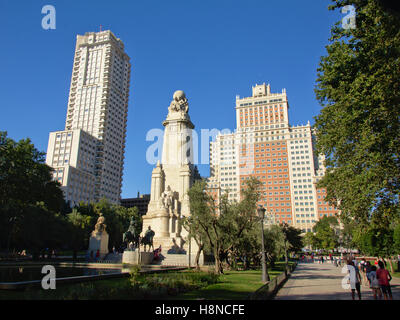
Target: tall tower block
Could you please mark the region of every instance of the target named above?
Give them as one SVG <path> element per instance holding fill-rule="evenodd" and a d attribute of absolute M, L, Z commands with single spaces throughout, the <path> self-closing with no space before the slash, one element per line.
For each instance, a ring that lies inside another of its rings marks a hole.
<path fill-rule="evenodd" d="M 46 163 L 55 169 L 54 178 L 61 183 L 66 199 L 71 206 L 80 202 L 97 201 L 103 197 L 114 203 L 119 203 L 122 184 L 127 117 L 131 66 L 129 56 L 125 53 L 123 42 L 114 35 L 110 30 L 98 32 L 91 32 L 77 36 L 65 126 L 65 130 L 50 133 Z"/>

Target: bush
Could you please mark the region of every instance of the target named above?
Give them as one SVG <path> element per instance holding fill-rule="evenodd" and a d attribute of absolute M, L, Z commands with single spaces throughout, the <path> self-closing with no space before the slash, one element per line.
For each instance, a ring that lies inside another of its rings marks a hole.
<path fill-rule="evenodd" d="M 133 269 L 131 272 L 131 277 L 130 281 L 133 289 L 137 292 L 141 292 L 145 298 L 151 298 L 160 297 L 168 295 L 176 295 L 180 293 L 201 288 L 218 282 L 220 277 L 214 273 L 210 273 L 194 271 L 189 271 L 177 273 L 151 274 L 140 274 L 138 269 Z"/>

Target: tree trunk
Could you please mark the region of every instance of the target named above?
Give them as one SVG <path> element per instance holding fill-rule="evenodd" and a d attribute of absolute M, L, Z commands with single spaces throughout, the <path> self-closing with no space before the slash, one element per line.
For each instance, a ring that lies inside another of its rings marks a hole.
<path fill-rule="evenodd" d="M 222 263 L 220 258 L 219 251 L 218 249 L 214 249 L 215 266 L 215 272 L 218 274 L 222 274 L 223 272 Z"/>
<path fill-rule="evenodd" d="M 199 248 L 196 254 L 195 260 L 196 266 L 196 270 L 200 270 L 199 260 L 200 258 L 201 251 L 203 250 L 204 244 L 200 244 L 202 245 L 199 245 Z"/>
<path fill-rule="evenodd" d="M 392 263 L 391 257 L 387 257 L 388 262 L 389 262 L 390 268 L 392 275 L 394 272 L 394 271 Z"/>
<path fill-rule="evenodd" d="M 233 256 L 231 252 L 227 252 L 225 255 L 225 260 L 228 266 L 229 270 L 234 270 L 235 266 L 234 260 L 232 259 L 232 255 Z"/>
<path fill-rule="evenodd" d="M 244 271 L 248 270 L 249 265 L 248 264 L 248 259 L 246 255 L 245 255 L 242 260 L 243 262 L 243 267 Z"/>
<path fill-rule="evenodd" d="M 285 267 L 289 266 L 288 265 L 288 258 L 287 245 L 285 240 Z"/>

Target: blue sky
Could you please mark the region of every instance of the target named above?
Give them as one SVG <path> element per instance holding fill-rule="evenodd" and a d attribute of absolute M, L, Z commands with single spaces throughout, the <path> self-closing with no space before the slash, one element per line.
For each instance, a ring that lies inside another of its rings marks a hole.
<path fill-rule="evenodd" d="M 315 98 L 314 89 L 317 69 L 320 56 L 325 55 L 331 26 L 345 15 L 327 10 L 330 0 L 307 1 L 286 0 L 274 1 L 261 0 L 143 1 L 132 0 L 38 1 L 0 0 L 0 32 L 1 36 L 0 65 L 0 131 L 7 131 L 10 137 L 16 140 L 29 137 L 39 150 L 46 151 L 49 132 L 64 129 L 76 35 L 91 31 L 99 31 L 99 24 L 110 30 L 124 42 L 126 51 L 131 58 L 132 67 L 125 161 L 122 194 L 123 198 L 136 196 L 137 192 L 148 193 L 150 189 L 150 177 L 153 166 L 146 162 L 146 150 L 152 143 L 145 140 L 148 130 L 162 127 L 173 92 L 179 89 L 184 90 L 189 100 L 191 118 L 198 132 L 202 129 L 234 129 L 236 124 L 235 113 L 235 96 L 251 96 L 251 86 L 263 82 L 270 83 L 272 92 L 279 92 L 286 87 L 290 106 L 289 118 L 290 124 L 314 123 L 313 117 L 319 113 L 320 107 Z M 56 30 L 44 30 L 41 26 L 43 5 L 53 5 L 56 10 Z M 208 165 L 200 165 L 200 174 L 208 177 L 209 171 Z"/>

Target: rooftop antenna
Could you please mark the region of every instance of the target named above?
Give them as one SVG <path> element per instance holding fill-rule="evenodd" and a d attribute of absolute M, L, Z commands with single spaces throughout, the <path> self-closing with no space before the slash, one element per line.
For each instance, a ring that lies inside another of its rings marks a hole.
<path fill-rule="evenodd" d="M 100 25 L 99 28 L 100 28 L 100 32 L 102 32 L 102 27 L 104 26 Z"/>

